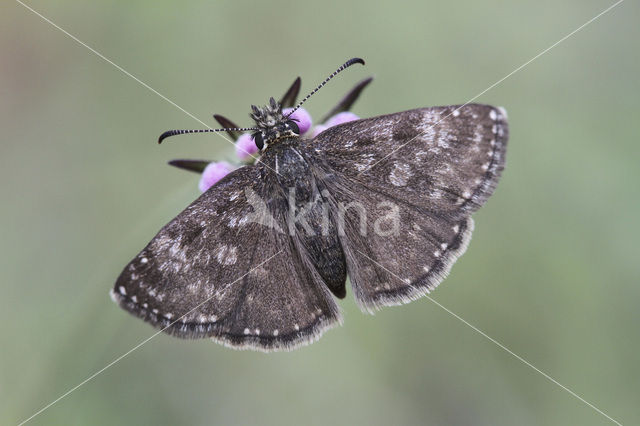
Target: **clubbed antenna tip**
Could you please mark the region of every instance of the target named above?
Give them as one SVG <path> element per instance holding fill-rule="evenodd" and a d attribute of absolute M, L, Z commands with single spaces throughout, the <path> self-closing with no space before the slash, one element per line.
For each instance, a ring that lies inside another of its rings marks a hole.
<path fill-rule="evenodd" d="M 158 140 L 159 145 L 163 140 L 167 138 L 172 136 L 184 134 L 199 133 L 221 132 L 225 132 L 234 131 L 241 132 L 259 130 L 255 128 L 223 128 L 219 129 L 207 129 L 185 130 L 170 130 L 165 132 L 161 134 Z"/>

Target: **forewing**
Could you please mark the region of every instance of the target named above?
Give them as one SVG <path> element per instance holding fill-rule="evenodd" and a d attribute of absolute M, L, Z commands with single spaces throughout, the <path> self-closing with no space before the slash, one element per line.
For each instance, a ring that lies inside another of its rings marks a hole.
<path fill-rule="evenodd" d="M 163 228 L 121 273 L 112 292 L 113 299 L 126 310 L 168 333 L 183 338 L 207 337 L 232 347 L 265 350 L 291 349 L 314 340 L 326 329 L 340 320 L 338 309 L 327 288 L 318 284 L 319 279 L 300 257 L 285 229 L 283 200 L 279 200 L 259 166 L 247 166 L 234 171 L 206 192 Z"/>
<path fill-rule="evenodd" d="M 448 273 L 453 263 L 465 251 L 474 225 L 469 215 L 483 204 L 493 191 L 504 165 L 508 129 L 504 110 L 484 105 L 471 104 L 463 106 L 451 106 L 419 109 L 347 123 L 330 128 L 305 144 L 308 155 L 315 156 L 316 174 L 331 195 L 333 207 L 341 218 L 341 243 L 347 259 L 347 268 L 357 301 L 364 310 L 371 311 L 382 306 L 405 303 L 422 296 L 437 286 Z"/>
<path fill-rule="evenodd" d="M 482 205 L 493 191 L 504 165 L 508 130 L 505 110 L 487 105 L 470 104 L 462 106 L 449 106 L 418 109 L 345 123 L 328 129 L 306 143 L 329 168 L 355 181 L 372 186 L 384 194 L 398 196 L 416 206 L 456 219 L 462 219 Z"/>

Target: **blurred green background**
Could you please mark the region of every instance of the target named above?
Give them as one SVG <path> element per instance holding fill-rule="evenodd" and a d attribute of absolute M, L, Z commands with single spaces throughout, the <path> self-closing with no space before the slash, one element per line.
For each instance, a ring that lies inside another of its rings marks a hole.
<path fill-rule="evenodd" d="M 157 146 L 156 137 L 169 128 L 200 128 L 200 124 L 18 3 L 9 0 L 0 7 L 0 162 L 1 226 L 0 267 L 0 424 L 14 424 L 28 417 L 154 333 L 153 329 L 112 304 L 108 292 L 124 264 L 169 220 L 198 195 L 197 176 L 165 165 L 170 158 L 231 158 L 234 148 L 216 136 L 193 136 Z M 470 247 L 432 297 L 623 424 L 640 424 L 640 375 L 640 282 L 639 51 L 638 2 L 626 1 L 476 100 L 508 108 L 511 134 L 506 171 L 496 193 L 476 216 L 476 230 Z M 345 71 L 306 105 L 317 119 L 355 82 L 372 74 L 376 78 L 353 109 L 364 117 L 425 106 L 464 103 L 614 3 L 605 1 L 466 1 L 452 2 L 221 2 L 29 1 L 30 6 L 211 126 L 211 113 L 221 113 L 246 125 L 248 106 L 278 95 L 300 74 L 304 93 L 350 56 L 362 56 L 368 64 Z M 159 335 L 32 420 L 31 424 L 303 424 L 600 425 L 610 421 L 427 299 L 368 315 L 361 314 L 350 296 L 343 302 L 345 326 L 328 332 L 318 343 L 291 353 L 269 354 L 233 351 L 207 341 L 189 342 Z"/>

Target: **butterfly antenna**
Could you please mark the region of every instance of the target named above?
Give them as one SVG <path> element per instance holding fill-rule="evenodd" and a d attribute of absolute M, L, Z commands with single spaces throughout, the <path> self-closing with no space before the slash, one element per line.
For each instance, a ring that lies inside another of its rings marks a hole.
<path fill-rule="evenodd" d="M 364 65 L 365 61 L 360 58 L 352 58 L 339 67 L 337 70 L 330 75 L 319 85 L 311 92 L 300 102 L 298 104 L 286 117 L 288 118 L 290 116 L 298 109 L 314 94 L 319 90 L 328 82 L 334 77 L 342 71 L 347 68 L 357 63 Z"/>
<path fill-rule="evenodd" d="M 260 130 L 256 128 L 223 128 L 219 129 L 208 129 L 186 130 L 170 130 L 165 132 L 161 134 L 158 140 L 159 145 L 163 140 L 169 137 L 177 135 L 195 133 L 225 132 L 233 131 L 242 132 L 249 131 Z"/>

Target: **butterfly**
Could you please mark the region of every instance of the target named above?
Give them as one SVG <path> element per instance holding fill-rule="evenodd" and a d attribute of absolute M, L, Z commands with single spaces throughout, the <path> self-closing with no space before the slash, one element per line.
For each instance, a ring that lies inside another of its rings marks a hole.
<path fill-rule="evenodd" d="M 127 311 L 171 335 L 183 338 L 208 338 L 233 348 L 266 351 L 291 350 L 317 340 L 326 330 L 343 322 L 337 299 L 345 298 L 347 276 L 356 301 L 362 310 L 369 313 L 385 306 L 405 304 L 426 295 L 446 277 L 457 258 L 466 250 L 474 225 L 471 215 L 492 195 L 504 166 L 508 132 L 505 109 L 476 104 L 421 108 L 344 123 L 330 128 L 309 139 L 301 138 L 296 120 L 282 112 L 282 105 L 272 98 L 265 107 L 252 106 L 250 115 L 256 125 L 248 129 L 212 129 L 204 131 L 251 131 L 260 154 L 255 164 L 240 167 L 220 180 L 159 231 L 151 241 L 121 272 L 110 295 Z M 364 60 L 355 57 L 341 66 L 295 107 L 299 106 L 335 75 L 353 64 L 364 64 Z M 160 141 L 170 136 L 197 131 L 173 130 L 161 134 Z"/>

